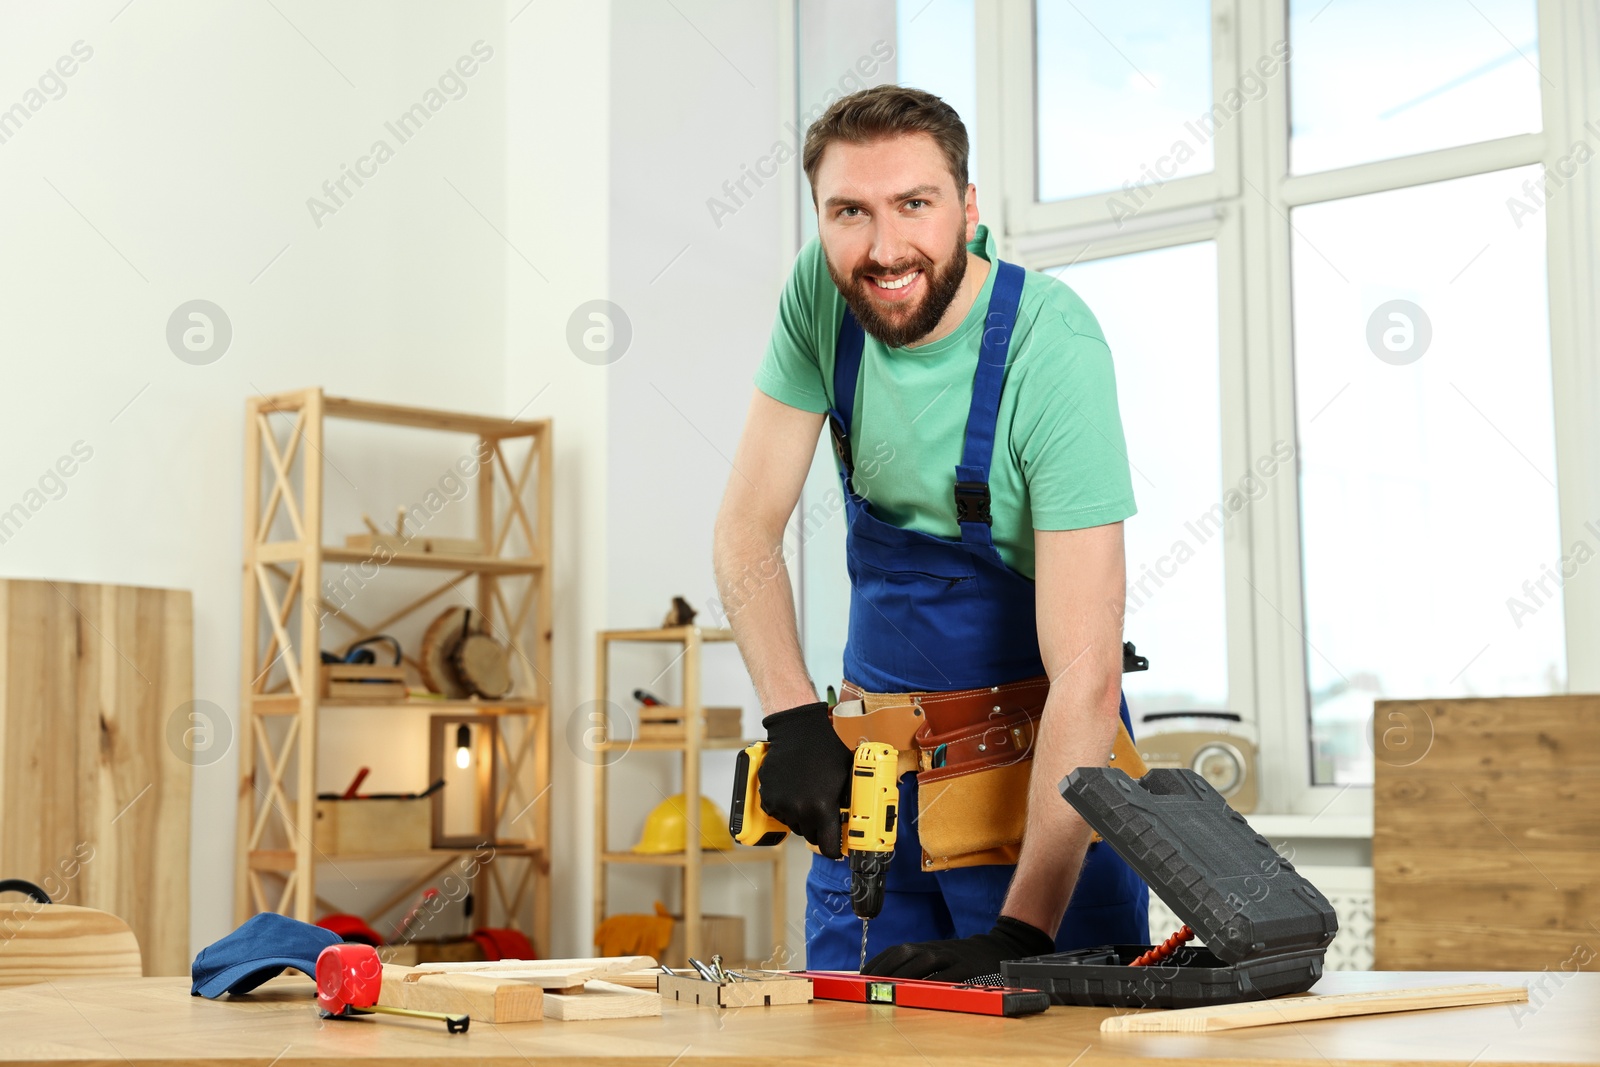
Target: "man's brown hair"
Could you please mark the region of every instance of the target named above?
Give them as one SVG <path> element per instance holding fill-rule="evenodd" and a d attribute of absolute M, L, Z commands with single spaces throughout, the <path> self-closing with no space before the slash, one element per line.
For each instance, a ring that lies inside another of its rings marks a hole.
<path fill-rule="evenodd" d="M 816 202 L 816 173 L 825 149 L 834 142 L 865 144 L 887 137 L 919 132 L 931 135 L 942 153 L 955 180 L 958 197 L 964 197 L 968 181 L 969 142 L 966 130 L 957 112 L 938 97 L 921 90 L 886 83 L 838 99 L 807 129 L 802 162 Z"/>

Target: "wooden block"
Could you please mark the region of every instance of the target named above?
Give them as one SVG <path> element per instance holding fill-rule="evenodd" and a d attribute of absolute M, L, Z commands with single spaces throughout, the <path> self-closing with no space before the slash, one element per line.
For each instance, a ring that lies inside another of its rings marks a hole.
<path fill-rule="evenodd" d="M 583 992 L 575 995 L 544 994 L 544 1013 L 547 1018 L 565 1021 L 593 1020 L 661 1016 L 663 999 L 658 993 L 638 990 L 608 982 L 595 980 L 584 983 Z"/>
<path fill-rule="evenodd" d="M 403 666 L 391 666 L 356 664 L 322 664 L 319 669 L 321 695 L 326 699 L 349 700 L 369 700 L 375 702 L 406 700 L 408 696 Z"/>
<path fill-rule="evenodd" d="M 394 852 L 412 852 L 429 850 L 432 845 L 432 798 L 400 799 L 356 799 L 348 800 L 317 800 L 313 842 L 318 851 L 329 856 Z"/>
<path fill-rule="evenodd" d="M 543 991 L 536 986 L 525 982 L 499 979 L 483 975 L 435 973 L 410 980 L 411 968 L 385 965 L 378 1004 L 414 1010 L 469 1014 L 475 1021 L 502 1023 L 534 1021 L 543 1017 Z"/>
<path fill-rule="evenodd" d="M 683 741 L 685 737 L 685 709 L 673 706 L 644 706 L 639 709 L 640 722 L 638 732 L 638 740 L 671 741 Z M 736 738 L 742 736 L 742 709 L 735 707 L 709 707 L 703 709 L 702 739 Z"/>
<path fill-rule="evenodd" d="M 1373 860 L 1375 967 L 1381 970 L 1539 970 L 1570 965 L 1592 939 L 1591 919 L 1600 878 L 1600 696 L 1594 695 L 1379 701 L 1374 712 L 1375 756 Z"/>
<path fill-rule="evenodd" d="M 418 965 L 408 980 L 415 981 L 423 975 L 433 973 L 463 974 L 468 973 L 491 976 L 497 979 L 528 982 L 546 989 L 559 990 L 578 988 L 594 978 L 654 967 L 656 962 L 651 956 L 631 956 L 576 958 L 545 960 L 505 960 L 476 963 L 434 963 Z"/>
<path fill-rule="evenodd" d="M 811 980 L 802 978 L 772 978 L 743 982 L 737 981 L 721 984 L 706 981 L 696 976 L 667 975 L 657 972 L 658 988 L 662 998 L 701 1006 L 721 1008 L 755 1007 L 810 1003 L 813 998 Z"/>
<path fill-rule="evenodd" d="M 0 903 L 0 986 L 22 985 L 58 978 L 139 978 L 141 974 L 140 946 L 128 925 L 119 918 L 100 910 L 70 905 L 29 903 Z"/>

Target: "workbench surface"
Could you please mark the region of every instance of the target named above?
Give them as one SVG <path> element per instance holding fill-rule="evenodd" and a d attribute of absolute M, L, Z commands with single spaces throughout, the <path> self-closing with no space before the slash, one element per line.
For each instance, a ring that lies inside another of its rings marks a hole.
<path fill-rule="evenodd" d="M 1044 1063 L 1088 1067 L 1163 1058 L 1207 1063 L 1324 1065 L 1366 1062 L 1468 1065 L 1600 1062 L 1600 973 L 1564 974 L 1554 968 L 1546 972 L 1340 972 L 1327 975 L 1313 992 L 1334 993 L 1480 982 L 1529 985 L 1535 990 L 1528 1004 L 1470 1007 L 1285 1025 L 1213 1034 L 1100 1034 L 1098 1024 L 1111 1010 L 1057 1007 L 1042 1015 L 1012 1020 L 910 1009 L 825 1002 L 789 1007 L 718 1010 L 667 1003 L 661 1017 L 593 1022 L 540 1022 L 495 1026 L 475 1021 L 466 1035 L 447 1035 L 442 1024 L 393 1018 L 319 1019 L 308 978 L 278 978 L 251 997 L 210 1001 L 190 996 L 185 978 L 79 979 L 0 990 L 0 1063 L 138 1065 L 202 1063 L 307 1065 L 470 1063 L 487 1067 L 635 1062 L 667 1067 L 748 1062 L 883 1067 L 895 1065 Z"/>

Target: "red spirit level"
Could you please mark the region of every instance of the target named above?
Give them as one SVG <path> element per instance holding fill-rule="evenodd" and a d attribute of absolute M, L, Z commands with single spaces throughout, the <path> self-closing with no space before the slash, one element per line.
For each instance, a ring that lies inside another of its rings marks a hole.
<path fill-rule="evenodd" d="M 880 1004 L 994 1016 L 1014 1017 L 1044 1012 L 1050 1005 L 1050 995 L 1040 991 L 1014 987 L 874 977 L 850 972 L 828 971 L 798 971 L 793 973 L 812 981 L 814 999 L 859 1003 Z"/>

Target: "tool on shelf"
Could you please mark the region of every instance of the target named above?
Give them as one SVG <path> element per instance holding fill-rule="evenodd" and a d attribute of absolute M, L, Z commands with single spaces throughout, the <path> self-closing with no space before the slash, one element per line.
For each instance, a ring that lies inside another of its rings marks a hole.
<path fill-rule="evenodd" d="M 324 948 L 318 957 L 316 965 L 317 999 L 322 1018 L 341 1018 L 376 1013 L 443 1021 L 449 1033 L 466 1033 L 470 1024 L 470 1015 L 419 1011 L 378 1004 L 383 979 L 383 967 L 376 950 L 372 946 L 356 943 L 342 943 Z"/>
<path fill-rule="evenodd" d="M 861 965 L 865 964 L 868 923 L 882 911 L 885 881 L 897 836 L 898 794 L 897 778 L 898 754 L 892 745 L 868 741 L 856 747 L 849 807 L 840 811 L 844 824 L 843 847 L 850 860 L 852 911 L 862 922 Z M 767 742 L 759 741 L 740 751 L 736 760 L 729 830 L 735 840 L 746 845 L 769 846 L 780 843 L 789 831 L 759 805 L 759 771 L 767 751 Z"/>
<path fill-rule="evenodd" d="M 505 645 L 488 633 L 481 617 L 470 608 L 455 606 L 445 610 L 430 623 L 423 636 L 419 661 L 419 674 L 426 688 L 450 699 L 463 699 L 476 696 L 491 700 L 503 697 L 511 687 L 510 657 Z"/>
<path fill-rule="evenodd" d="M 633 692 L 633 697 L 641 704 L 648 707 L 665 706 L 664 703 L 647 690 L 640 688 L 636 688 Z"/>
<path fill-rule="evenodd" d="M 880 978 L 837 971 L 796 971 L 791 973 L 810 979 L 815 999 L 874 1004 L 882 1004 L 992 1016 L 1013 1017 L 1041 1013 L 1050 1006 L 1050 997 L 1046 993 L 1030 989 L 982 984 Z"/>
<path fill-rule="evenodd" d="M 662 628 L 668 628 L 691 625 L 698 612 L 682 596 L 673 596 L 672 603 L 662 622 Z"/>

